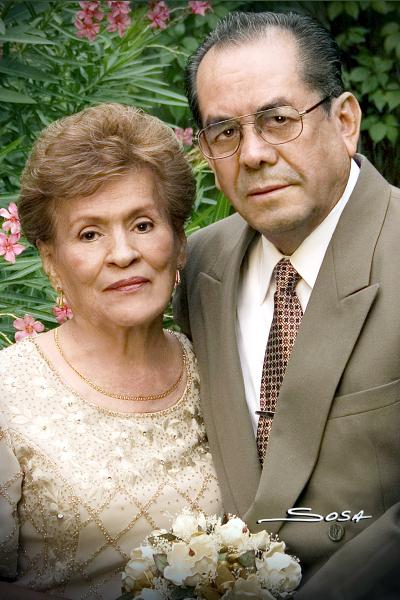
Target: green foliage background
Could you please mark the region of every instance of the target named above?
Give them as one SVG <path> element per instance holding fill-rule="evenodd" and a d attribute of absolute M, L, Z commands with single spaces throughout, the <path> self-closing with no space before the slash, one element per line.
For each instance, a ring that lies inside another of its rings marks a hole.
<path fill-rule="evenodd" d="M 77 38 L 73 23 L 79 2 L 0 0 L 0 207 L 5 207 L 18 196 L 19 177 L 33 142 L 42 128 L 55 119 L 101 101 L 115 101 L 140 106 L 175 127 L 191 127 L 191 120 L 184 95 L 182 75 L 186 59 L 221 16 L 233 10 L 293 10 L 314 16 L 332 32 L 343 52 L 345 84 L 360 100 L 364 116 L 360 148 L 392 183 L 399 185 L 399 150 L 400 82 L 399 75 L 400 53 L 400 3 L 395 1 L 371 0 L 318 2 L 254 2 L 213 0 L 213 11 L 204 16 L 189 14 L 186 1 L 168 1 L 171 12 L 171 22 L 165 31 L 150 30 L 146 2 L 132 1 L 132 24 L 124 37 L 102 31 L 93 43 Z M 32 314 L 50 328 L 57 324 L 51 310 L 55 295 L 41 269 L 36 249 L 30 245 L 13 265 L 0 258 L 0 347 L 13 341 L 12 315 Z M 194 211 L 187 228 L 188 234 L 231 213 L 229 202 L 214 188 L 212 177 L 196 148 L 187 150 L 197 178 L 198 190 Z M 166 323 L 172 322 L 168 313 Z"/>

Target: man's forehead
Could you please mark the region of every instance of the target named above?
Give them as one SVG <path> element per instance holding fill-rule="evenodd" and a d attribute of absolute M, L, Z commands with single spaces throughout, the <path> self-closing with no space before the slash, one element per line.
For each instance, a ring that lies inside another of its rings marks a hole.
<path fill-rule="evenodd" d="M 299 75 L 297 46 L 292 36 L 284 32 L 280 35 L 275 34 L 250 42 L 211 48 L 200 63 L 197 75 L 197 93 L 203 124 L 217 120 L 248 113 L 279 104 L 278 100 L 295 98 L 293 87 L 301 85 Z"/>

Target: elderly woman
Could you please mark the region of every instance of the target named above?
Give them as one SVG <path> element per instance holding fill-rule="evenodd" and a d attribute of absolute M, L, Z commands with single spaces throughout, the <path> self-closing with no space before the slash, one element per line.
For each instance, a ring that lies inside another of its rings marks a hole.
<path fill-rule="evenodd" d="M 184 222 L 191 209 L 195 188 L 192 174 L 173 132 L 164 123 L 134 108 L 106 103 L 55 122 L 41 134 L 29 159 L 22 178 L 19 212 L 26 237 L 39 248 L 43 266 L 62 303 L 66 297 L 74 317 L 54 330 L 24 340 L 0 352 L 0 577 L 0 598 L 38 599 L 47 594 L 62 598 L 115 599 L 120 593 L 121 571 L 131 551 L 154 528 L 168 527 L 173 517 L 185 507 L 210 513 L 221 512 L 220 495 L 200 413 L 198 376 L 190 342 L 182 335 L 162 329 L 163 314 L 185 256 Z"/>

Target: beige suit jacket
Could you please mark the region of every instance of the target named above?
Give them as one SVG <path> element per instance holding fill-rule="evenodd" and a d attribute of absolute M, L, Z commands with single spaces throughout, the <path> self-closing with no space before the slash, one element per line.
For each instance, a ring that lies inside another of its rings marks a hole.
<path fill-rule="evenodd" d="M 300 559 L 307 578 L 318 570 L 325 574 L 323 580 L 344 591 L 342 596 L 311 590 L 318 577 L 311 577 L 309 597 L 356 598 L 354 590 L 362 588 L 364 576 L 375 570 L 376 590 L 384 579 L 393 580 L 393 560 L 383 547 L 393 549 L 396 562 L 400 553 L 400 369 L 400 190 L 389 185 L 365 158 L 357 156 L 362 168 L 359 179 L 329 245 L 300 327 L 281 389 L 264 467 L 261 471 L 246 401 L 235 329 L 237 291 L 241 265 L 249 245 L 257 234 L 236 214 L 190 236 L 188 262 L 174 305 L 176 320 L 193 341 L 200 368 L 203 410 L 210 443 L 227 511 L 242 516 L 254 531 L 261 527 L 278 534 Z M 286 517 L 287 510 L 293 507 L 307 507 L 322 516 L 347 510 L 353 515 L 362 510 L 373 518 L 354 522 L 272 522 L 257 527 L 257 519 Z M 322 570 L 321 566 L 334 554 L 335 561 L 329 561 Z"/>

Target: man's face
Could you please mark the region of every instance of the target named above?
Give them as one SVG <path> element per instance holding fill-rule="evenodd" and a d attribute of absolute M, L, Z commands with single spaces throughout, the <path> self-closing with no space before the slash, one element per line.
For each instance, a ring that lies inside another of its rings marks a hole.
<path fill-rule="evenodd" d="M 284 253 L 290 254 L 327 215 L 343 193 L 350 171 L 350 157 L 355 153 L 358 130 L 358 123 L 353 122 L 352 107 L 358 106 L 354 98 L 347 93 L 333 101 L 330 117 L 321 106 L 303 117 L 303 131 L 297 139 L 280 145 L 272 145 L 261 139 L 251 124 L 244 124 L 241 145 L 237 153 L 227 158 L 209 161 L 216 177 L 217 185 L 230 200 L 236 209 L 251 226 L 262 233 Z M 307 87 L 301 79 L 296 43 L 287 33 L 276 30 L 261 40 L 209 51 L 200 63 L 197 79 L 198 97 L 203 126 L 216 121 L 244 115 L 275 106 L 289 105 L 300 111 L 307 109 L 322 99 L 318 92 Z"/>

